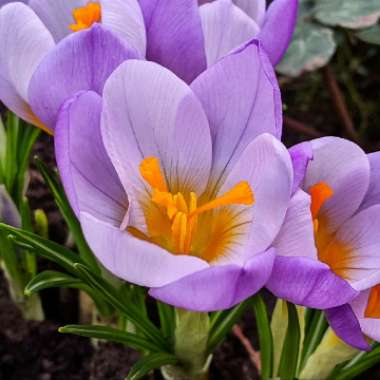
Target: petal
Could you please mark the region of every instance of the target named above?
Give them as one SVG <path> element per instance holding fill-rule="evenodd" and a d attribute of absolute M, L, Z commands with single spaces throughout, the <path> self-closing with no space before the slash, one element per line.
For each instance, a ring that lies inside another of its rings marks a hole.
<path fill-rule="evenodd" d="M 194 273 L 182 278 L 177 281 L 162 287 L 150 289 L 149 294 L 153 297 L 161 301 L 174 306 L 194 311 L 206 312 L 226 309 L 230 308 L 256 293 L 262 288 L 270 275 L 272 269 L 275 253 L 273 249 L 255 256 L 246 262 L 244 266 L 231 265 L 213 266 L 203 270 Z"/>
<path fill-rule="evenodd" d="M 206 262 L 196 257 L 192 256 L 175 255 L 168 252 L 160 247 L 134 237 L 129 233 L 100 220 L 86 213 L 81 213 L 80 218 L 81 223 L 87 242 L 100 262 L 113 274 L 127 281 L 138 285 L 150 287 L 160 287 L 177 280 L 187 275 L 204 269 L 209 266 Z"/>
<path fill-rule="evenodd" d="M 367 290 L 360 293 L 360 295 L 353 300 L 350 305 L 351 305 L 352 309 L 359 321 L 361 329 L 365 335 L 376 341 L 380 341 L 380 319 L 376 318 L 367 318 L 363 316 L 367 307 L 369 295 L 370 295 L 370 290 Z"/>
<path fill-rule="evenodd" d="M 273 245 L 275 247 L 278 254 L 284 256 L 304 256 L 317 259 L 317 253 L 314 238 L 314 230 L 310 208 L 311 201 L 310 196 L 301 190 L 298 190 L 292 197 L 286 213 L 285 220 L 278 235 Z"/>
<path fill-rule="evenodd" d="M 207 66 L 211 66 L 222 57 L 226 55 L 234 49 L 240 46 L 241 44 L 250 40 L 258 34 L 259 28 L 255 21 L 246 14 L 238 7 L 233 4 L 230 0 L 219 0 L 211 3 L 205 4 L 199 8 L 205 40 L 205 45 L 207 60 Z"/>
<path fill-rule="evenodd" d="M 327 248 L 327 254 L 333 255 L 337 253 L 337 247 L 343 246 L 343 251 L 337 258 L 332 260 L 333 265 L 332 269 L 340 275 L 350 282 L 351 286 L 358 290 L 363 290 L 380 283 L 380 257 L 379 253 L 380 249 L 380 205 L 374 205 L 360 212 L 351 218 L 340 227 L 334 239 Z"/>
<path fill-rule="evenodd" d="M 147 33 L 147 59 L 159 63 L 172 71 L 183 80 L 190 84 L 206 67 L 206 58 L 204 48 L 204 41 L 197 1 L 195 0 L 140 0 L 140 4 L 143 12 Z"/>
<path fill-rule="evenodd" d="M 137 55 L 109 31 L 100 25 L 96 24 L 92 28 L 70 35 L 59 43 L 56 48 L 52 50 L 41 63 L 32 78 L 29 90 L 29 99 L 33 110 L 46 126 L 54 129 L 58 112 L 63 103 L 80 90 L 91 90 L 101 94 L 105 82 L 111 73 L 126 59 L 133 58 Z M 54 85 L 51 84 L 54 79 Z"/>
<path fill-rule="evenodd" d="M 326 264 L 307 257 L 298 257 L 276 256 L 272 274 L 266 286 L 276 296 L 302 306 L 320 309 L 326 309 L 341 305 L 351 301 L 358 293 L 346 281 L 334 274 Z"/>
<path fill-rule="evenodd" d="M 253 19 L 258 25 L 262 25 L 264 18 L 266 10 L 266 0 L 254 0 L 256 1 L 248 0 L 233 0 L 234 3 L 240 8 L 245 11 L 245 13 Z"/>
<path fill-rule="evenodd" d="M 170 71 L 155 63 L 143 61 L 131 60 L 121 65 L 110 78 L 105 86 L 102 131 L 106 149 L 130 198 L 139 199 L 141 195 L 147 193 L 146 185 L 139 172 L 139 165 L 145 157 L 155 157 L 159 159 L 166 178 L 168 187 L 172 193 L 194 191 L 199 195 L 203 192 L 209 177 L 211 162 L 211 142 L 210 133 L 206 117 L 198 100 L 187 85 Z M 138 224 L 143 223 L 141 218 Z"/>
<path fill-rule="evenodd" d="M 276 0 L 271 3 L 268 9 L 260 32 L 258 38 L 262 43 L 273 65 L 277 65 L 285 53 L 289 45 L 296 25 L 298 5 L 298 0 Z"/>
<path fill-rule="evenodd" d="M 219 192 L 222 194 L 233 187 L 237 183 L 243 180 L 248 182 L 254 194 L 255 202 L 251 208 L 251 223 L 249 235 L 249 250 L 244 250 L 244 254 L 253 254 L 265 251 L 274 240 L 279 231 L 284 220 L 286 211 L 290 200 L 293 178 L 290 157 L 285 147 L 274 137 L 268 134 L 263 134 L 255 139 L 246 149 L 241 155 L 238 162 L 236 163 Z"/>
<path fill-rule="evenodd" d="M 55 132 L 55 147 L 57 163 L 67 196 L 77 216 L 83 211 L 91 214 L 104 221 L 120 226 L 128 206 L 127 197 L 103 145 L 100 128 L 100 120 L 102 105 L 101 97 L 93 92 L 81 92 L 65 103 L 60 112 Z"/>
<path fill-rule="evenodd" d="M 243 151 L 254 138 L 263 133 L 270 133 L 278 137 L 281 137 L 282 121 L 282 108 L 281 97 L 277 81 L 270 63 L 257 42 L 253 42 L 238 52 L 225 57 L 198 77 L 193 83 L 191 87 L 202 103 L 209 120 L 213 142 L 213 178 L 216 183 L 220 176 L 225 175 L 229 168 L 234 165 Z"/>
<path fill-rule="evenodd" d="M 304 180 L 309 162 L 313 159 L 313 154 L 311 142 L 307 141 L 309 142 L 304 142 L 296 145 L 290 148 L 289 151 L 293 164 L 294 176 L 293 193 L 297 191 L 297 190 L 302 184 Z"/>
<path fill-rule="evenodd" d="M 84 6 L 86 4 L 86 0 L 69 0 L 71 1 L 63 0 L 30 0 L 29 5 L 35 12 L 53 36 L 55 41 L 58 42 L 72 32 L 69 27 L 74 21 L 72 13 L 74 9 Z"/>
<path fill-rule="evenodd" d="M 38 124 L 35 115 L 32 113 L 28 104 L 28 95 L 27 91 L 31 77 L 39 64 L 48 51 L 54 47 L 54 42 L 52 37 L 49 32 L 31 9 L 27 5 L 20 3 L 13 3 L 2 7 L 0 12 L 0 99 L 5 105 L 23 119 L 34 124 Z"/>
<path fill-rule="evenodd" d="M 16 227 L 21 228 L 21 218 L 16 206 L 6 190 L 4 185 L 0 185 L 0 222 Z"/>
<path fill-rule="evenodd" d="M 372 350 L 368 343 L 367 343 L 361 330 L 360 324 L 351 308 L 348 304 L 347 304 L 330 309 L 326 310 L 326 317 L 331 327 L 339 338 L 349 345 L 360 350 L 367 351 Z"/>
<path fill-rule="evenodd" d="M 348 140 L 335 137 L 325 137 L 311 141 L 313 152 L 313 160 L 309 162 L 303 188 L 307 191 L 312 186 L 322 181 L 332 188 L 334 194 L 322 207 L 320 213 L 326 220 L 328 231 L 333 232 L 346 220 L 357 211 L 368 188 L 369 180 L 369 163 L 367 157 L 360 147 Z"/>
<path fill-rule="evenodd" d="M 370 182 L 369 187 L 364 199 L 360 208 L 363 209 L 376 204 L 380 204 L 380 152 L 376 152 L 367 155 L 370 165 Z"/>

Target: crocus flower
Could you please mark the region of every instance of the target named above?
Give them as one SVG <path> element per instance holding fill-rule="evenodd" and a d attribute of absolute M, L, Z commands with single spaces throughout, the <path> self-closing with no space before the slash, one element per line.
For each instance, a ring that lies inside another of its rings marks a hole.
<path fill-rule="evenodd" d="M 6 223 L 12 226 L 21 227 L 21 218 L 16 206 L 12 200 L 10 196 L 6 190 L 4 185 L 0 185 L 0 222 Z"/>
<path fill-rule="evenodd" d="M 0 11 L 0 98 L 6 106 L 23 119 L 52 133 L 54 129 L 57 113 L 63 102 L 75 94 L 79 90 L 92 90 L 101 95 L 105 81 L 118 65 L 128 59 L 146 59 L 157 62 L 168 68 L 189 84 L 207 67 L 206 56 L 210 54 L 206 49 L 215 49 L 211 46 L 208 32 L 204 33 L 202 27 L 208 28 L 208 16 L 202 21 L 203 7 L 199 10 L 197 0 L 140 0 L 101 0 L 97 1 L 79 0 L 30 0 L 28 4 L 16 3 L 5 5 Z M 281 55 L 293 30 L 296 7 L 296 0 L 289 0 L 289 4 L 285 4 L 283 0 L 276 0 L 268 11 L 262 33 L 258 35 L 268 51 Z M 237 8 L 241 15 L 244 12 L 234 6 L 226 12 L 231 14 L 233 27 L 229 31 L 228 39 L 225 34 L 218 36 L 229 44 L 223 49 L 223 53 L 227 53 L 258 33 L 241 34 L 238 30 L 245 28 L 245 24 L 233 16 Z M 35 109 L 31 99 L 42 95 L 48 104 L 41 109 Z M 33 82 L 38 84 L 42 80 L 45 88 L 43 93 L 34 93 Z M 268 37 L 277 33 L 279 37 L 272 41 Z M 275 22 L 281 13 L 281 23 Z M 57 95 L 56 87 L 62 92 Z M 62 83 L 58 86 L 54 85 L 58 82 Z M 61 90 L 65 87 L 65 95 Z M 219 43 L 215 37 L 214 43 Z M 86 49 L 90 45 L 94 48 Z M 286 7 L 287 11 L 281 12 Z"/>
<path fill-rule="evenodd" d="M 303 306 L 327 309 L 326 314 L 330 324 L 338 335 L 349 344 L 366 350 L 368 346 L 361 333 L 358 322 L 348 304 L 359 293 L 380 283 L 380 236 L 378 232 L 380 228 L 380 202 L 377 182 L 379 175 L 377 162 L 363 152 L 356 144 L 340 138 L 326 137 L 302 144 L 292 149 L 295 165 L 299 168 L 298 173 L 302 173 L 302 169 L 307 169 L 301 184 L 302 190 L 311 196 L 310 214 L 305 216 L 305 223 L 313 226 L 316 250 L 298 250 L 298 255 L 286 250 L 285 243 L 290 236 L 280 236 L 280 243 L 276 247 L 278 254 L 268 288 L 278 296 Z M 319 294 L 329 286 L 331 295 L 326 300 Z M 290 208 L 287 217 L 291 220 L 297 208 Z M 342 305 L 330 306 L 333 301 L 339 301 Z M 370 172 L 370 162 L 373 167 Z"/>
<path fill-rule="evenodd" d="M 258 43 L 254 41 L 237 52 L 227 56 L 199 76 L 190 87 L 168 70 L 155 63 L 138 60 L 127 60 L 107 80 L 102 98 L 93 91 L 79 92 L 62 107 L 58 119 L 55 138 L 57 163 L 68 197 L 80 221 L 87 241 L 100 262 L 115 275 L 130 282 L 151 288 L 150 294 L 160 300 L 190 310 L 207 311 L 228 308 L 257 292 L 266 282 L 271 272 L 275 253 L 270 247 L 282 224 L 292 191 L 293 175 L 290 154 L 277 138 L 281 133 L 281 103 L 279 91 L 272 67 Z"/>

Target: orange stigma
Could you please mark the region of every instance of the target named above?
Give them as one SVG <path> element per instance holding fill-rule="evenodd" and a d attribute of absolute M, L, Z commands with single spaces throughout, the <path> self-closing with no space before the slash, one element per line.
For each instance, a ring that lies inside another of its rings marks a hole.
<path fill-rule="evenodd" d="M 310 187 L 308 191 L 311 197 L 311 204 L 310 208 L 313 220 L 315 232 L 318 232 L 319 226 L 319 220 L 318 218 L 320 210 L 327 200 L 331 198 L 334 194 L 332 189 L 329 185 L 322 181 Z"/>
<path fill-rule="evenodd" d="M 90 28 L 93 24 L 101 21 L 101 5 L 96 2 L 90 2 L 85 6 L 78 8 L 73 9 L 73 17 L 76 23 L 69 26 L 70 29 L 75 32 L 86 29 Z"/>
<path fill-rule="evenodd" d="M 371 289 L 369 297 L 367 306 L 365 310 L 364 315 L 366 318 L 380 318 L 380 285 L 377 285 Z"/>

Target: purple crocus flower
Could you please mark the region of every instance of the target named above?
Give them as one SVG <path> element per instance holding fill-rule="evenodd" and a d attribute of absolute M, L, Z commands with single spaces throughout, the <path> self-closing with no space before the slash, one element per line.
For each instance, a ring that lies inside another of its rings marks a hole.
<path fill-rule="evenodd" d="M 93 91 L 80 92 L 66 102 L 59 113 L 55 138 L 58 167 L 69 199 L 80 220 L 87 241 L 100 262 L 115 275 L 128 281 L 151 288 L 150 294 L 160 300 L 189 310 L 208 311 L 229 308 L 253 294 L 263 287 L 271 273 L 275 254 L 271 246 L 282 225 L 292 192 L 293 172 L 289 153 L 276 137 L 280 136 L 282 123 L 280 94 L 272 67 L 258 43 L 254 41 L 237 52 L 227 56 L 199 76 L 190 87 L 168 70 L 155 63 L 138 60 L 127 60 L 107 80 L 102 98 Z"/>
<path fill-rule="evenodd" d="M 157 62 L 168 68 L 189 84 L 207 67 L 208 49 L 213 49 L 208 31 L 204 34 L 202 26 L 209 28 L 208 16 L 203 20 L 204 8 L 198 8 L 197 0 L 101 0 L 97 1 L 79 0 L 29 0 L 28 5 L 17 2 L 5 5 L 0 11 L 0 98 L 6 106 L 23 119 L 53 134 L 58 110 L 64 101 L 73 96 L 81 85 L 83 90 L 93 90 L 101 95 L 105 81 L 118 65 L 128 59 L 145 59 Z M 274 55 L 280 56 L 286 48 L 294 27 L 294 22 L 297 5 L 296 0 L 289 0 L 286 5 L 283 0 L 276 0 L 268 11 L 262 30 L 258 35 L 262 40 L 272 59 Z M 229 37 L 225 34 L 218 36 L 229 43 L 222 48 L 224 55 L 256 35 L 257 30 L 249 34 L 240 32 L 246 29 L 245 23 L 234 16 L 236 9 L 243 14 L 237 7 L 232 6 L 224 13 L 230 20 Z M 40 118 L 40 114 L 45 114 L 45 110 L 35 109 L 30 99 L 46 95 L 46 102 L 56 101 L 54 114 Z M 65 86 L 68 97 L 56 100 L 55 87 L 56 82 L 61 82 L 60 87 Z M 31 84 L 42 80 L 45 84 L 45 93 L 35 94 Z M 83 77 L 83 70 L 87 70 L 87 81 L 77 83 L 78 76 Z M 212 22 L 221 22 L 218 9 Z M 85 44 L 92 44 L 94 52 L 82 48 Z M 281 13 L 281 22 L 276 21 Z M 82 50 L 87 51 L 82 57 Z M 221 42 L 214 38 L 215 43 Z M 51 69 L 55 65 L 56 71 Z"/>
<path fill-rule="evenodd" d="M 316 249 L 307 251 L 298 249 L 297 253 L 287 250 L 285 245 L 275 244 L 278 254 L 272 275 L 267 286 L 276 295 L 303 306 L 327 309 L 326 314 L 330 324 L 338 335 L 349 344 L 362 349 L 368 349 L 368 345 L 362 336 L 359 324 L 348 303 L 354 294 L 372 287 L 380 283 L 380 237 L 378 233 L 380 228 L 379 165 L 378 153 L 367 156 L 356 144 L 344 139 L 332 137 L 326 137 L 301 144 L 293 148 L 292 153 L 299 175 L 306 168 L 301 185 L 303 191 L 311 194 L 311 212 L 305 216 L 305 223 L 313 226 Z M 330 287 L 330 296 L 326 299 L 320 297 L 320 290 Z M 341 302 L 341 307 L 330 307 L 334 299 Z M 288 222 L 292 219 L 292 207 L 287 214 Z"/>

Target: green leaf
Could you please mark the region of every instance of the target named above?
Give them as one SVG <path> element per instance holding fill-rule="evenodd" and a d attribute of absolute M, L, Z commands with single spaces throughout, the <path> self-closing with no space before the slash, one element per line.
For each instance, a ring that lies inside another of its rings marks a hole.
<path fill-rule="evenodd" d="M 148 338 L 160 347 L 162 351 L 168 351 L 170 348 L 168 343 L 164 338 L 158 328 L 132 304 L 126 304 L 120 299 L 120 295 L 115 288 L 106 282 L 98 275 L 90 271 L 85 265 L 79 264 L 75 264 L 75 268 L 78 274 L 82 279 L 86 283 L 91 287 L 96 290 L 117 310 L 125 314 L 128 319 Z"/>
<path fill-rule="evenodd" d="M 159 301 L 157 301 L 158 314 L 159 314 L 161 329 L 165 337 L 170 339 L 173 335 L 174 330 L 175 326 L 175 319 L 174 308 L 171 306 L 166 304 Z"/>
<path fill-rule="evenodd" d="M 89 325 L 69 325 L 62 327 L 60 327 L 58 331 L 61 333 L 68 333 L 86 337 L 104 340 L 119 343 L 124 344 L 136 350 L 141 351 L 159 352 L 160 348 L 145 338 L 137 335 L 113 328 L 105 326 Z"/>
<path fill-rule="evenodd" d="M 93 271 L 100 272 L 100 270 L 96 260 L 83 235 L 81 227 L 70 205 L 62 187 L 53 173 L 51 173 L 44 163 L 39 159 L 35 157 L 36 164 L 44 179 L 54 197 L 55 201 L 67 224 L 72 234 L 81 256 L 86 263 L 90 266 Z"/>
<path fill-rule="evenodd" d="M 127 380 L 136 380 L 140 379 L 147 374 L 153 370 L 161 367 L 167 365 L 174 365 L 178 363 L 178 359 L 174 355 L 163 353 L 156 353 L 147 356 L 140 360 L 133 366 L 126 379 Z"/>
<path fill-rule="evenodd" d="M 282 380 L 292 380 L 296 378 L 297 367 L 298 363 L 299 350 L 301 334 L 300 327 L 297 310 L 295 306 L 287 301 L 288 317 L 288 325 L 286 334 L 283 346 L 279 367 L 278 374 Z"/>
<path fill-rule="evenodd" d="M 73 287 L 80 288 L 80 285 L 83 285 L 83 283 L 80 279 L 76 278 L 64 273 L 56 271 L 51 271 L 47 270 L 49 271 L 44 271 L 38 274 L 26 285 L 25 290 L 25 294 L 28 295 L 39 292 L 41 290 L 54 287 Z"/>
<path fill-rule="evenodd" d="M 259 337 L 259 342 L 261 361 L 261 379 L 266 380 L 272 378 L 273 362 L 273 341 L 272 334 L 268 317 L 267 310 L 266 306 L 260 294 L 258 294 L 252 297 L 252 302 L 256 319 L 257 330 Z"/>
<path fill-rule="evenodd" d="M 361 31 L 356 33 L 356 36 L 363 41 L 372 44 L 380 45 L 380 24 L 376 25 L 371 27 L 372 28 L 365 29 Z"/>
<path fill-rule="evenodd" d="M 76 275 L 76 271 L 74 267 L 74 263 L 84 263 L 78 255 L 58 244 L 43 238 L 33 233 L 26 231 L 1 223 L 0 224 L 0 231 L 7 233 L 13 238 L 12 241 L 21 246 L 28 249 L 34 249 L 35 252 L 41 256 L 53 261 L 63 268 L 67 270 L 67 271 Z"/>
<path fill-rule="evenodd" d="M 224 340 L 225 336 L 229 333 L 234 325 L 240 318 L 242 314 L 251 301 L 247 300 L 242 303 L 234 307 L 233 309 L 219 313 L 214 316 L 211 321 L 210 333 L 208 345 L 208 353 L 212 353 L 220 343 Z"/>
<path fill-rule="evenodd" d="M 339 26 L 348 28 L 357 29 L 368 27 L 374 25 L 380 17 L 380 4 L 379 0 L 366 0 L 362 1 L 356 0 L 317 0 L 315 8 L 315 17 L 322 23 L 333 26 Z"/>

